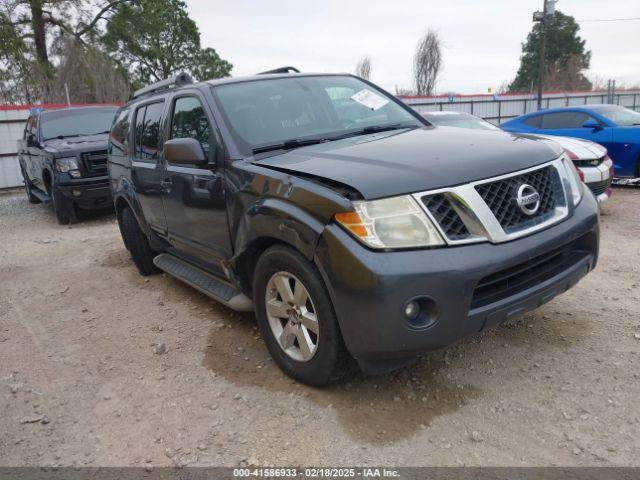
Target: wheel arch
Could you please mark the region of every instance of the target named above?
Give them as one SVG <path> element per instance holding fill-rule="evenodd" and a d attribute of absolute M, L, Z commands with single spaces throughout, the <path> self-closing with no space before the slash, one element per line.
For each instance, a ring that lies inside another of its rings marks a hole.
<path fill-rule="evenodd" d="M 52 194 L 54 177 L 53 174 L 49 168 L 44 168 L 42 172 L 42 181 L 48 194 L 50 195 Z"/>
<path fill-rule="evenodd" d="M 234 255 L 230 261 L 230 266 L 237 276 L 237 281 L 245 292 L 251 297 L 253 285 L 253 274 L 258 260 L 264 251 L 276 244 L 283 244 L 292 248 L 309 260 L 313 262 L 316 248 L 325 225 L 300 207 L 290 202 L 274 198 L 269 198 L 258 201 L 246 210 L 235 233 Z"/>
<path fill-rule="evenodd" d="M 115 188 L 112 188 L 113 201 L 118 221 L 119 223 L 121 220 L 122 211 L 127 207 L 131 208 L 138 223 L 145 234 L 150 235 L 150 228 L 147 223 L 141 206 L 138 200 L 133 186 L 130 181 L 123 177 L 118 180 Z"/>

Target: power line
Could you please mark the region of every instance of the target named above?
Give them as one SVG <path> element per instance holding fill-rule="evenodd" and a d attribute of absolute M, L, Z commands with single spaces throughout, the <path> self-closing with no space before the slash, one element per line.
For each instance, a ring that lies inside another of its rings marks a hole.
<path fill-rule="evenodd" d="M 630 18 L 626 18 L 604 19 L 592 19 L 580 20 L 576 21 L 579 23 L 592 22 L 610 22 L 625 21 L 629 21 L 640 20 L 640 17 L 631 17 Z"/>

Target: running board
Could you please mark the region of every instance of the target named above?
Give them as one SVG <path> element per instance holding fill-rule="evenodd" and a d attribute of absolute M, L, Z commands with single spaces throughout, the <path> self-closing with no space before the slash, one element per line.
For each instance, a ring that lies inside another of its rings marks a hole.
<path fill-rule="evenodd" d="M 232 285 L 201 269 L 172 255 L 165 253 L 157 255 L 152 262 L 160 269 L 214 299 L 234 310 L 239 311 L 253 311 L 253 301 Z"/>
<path fill-rule="evenodd" d="M 38 198 L 41 202 L 46 204 L 51 202 L 51 197 L 45 193 L 38 189 L 34 187 L 33 186 L 30 190 L 31 194 Z"/>

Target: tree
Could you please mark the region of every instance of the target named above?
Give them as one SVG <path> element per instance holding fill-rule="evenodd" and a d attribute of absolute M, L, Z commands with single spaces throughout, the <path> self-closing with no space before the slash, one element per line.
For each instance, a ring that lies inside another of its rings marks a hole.
<path fill-rule="evenodd" d="M 100 83 L 110 77 L 117 85 L 112 90 L 117 100 L 128 88 L 121 77 L 115 81 L 114 64 L 106 59 L 95 42 L 100 21 L 107 18 L 111 10 L 123 0 L 0 0 L 0 52 L 0 94 L 6 103 L 58 102 L 66 100 L 65 83 L 60 75 L 60 67 L 65 64 L 64 77 L 73 80 L 79 91 L 86 92 L 77 101 L 92 101 L 109 93 Z M 83 64 L 80 60 L 85 57 L 99 63 L 95 68 L 88 67 L 77 72 L 72 69 Z M 96 88 L 104 93 L 95 96 Z M 79 87 L 79 80 L 88 82 Z M 69 62 L 72 54 L 76 60 Z"/>
<path fill-rule="evenodd" d="M 201 48 L 199 31 L 194 21 L 188 17 L 185 3 L 180 0 L 138 0 L 119 4 L 108 24 L 102 40 L 109 53 L 130 75 L 134 88 L 167 78 L 183 71 L 187 72 L 199 80 L 229 76 L 233 65 L 222 59 L 213 48 Z"/>
<path fill-rule="evenodd" d="M 442 56 L 439 36 L 436 32 L 430 29 L 427 33 L 418 43 L 414 58 L 414 82 L 417 95 L 429 95 L 433 93 L 435 88 L 442 65 Z"/>
<path fill-rule="evenodd" d="M 356 67 L 355 74 L 363 79 L 370 80 L 371 70 L 371 58 L 368 56 L 363 56 L 358 60 Z"/>
<path fill-rule="evenodd" d="M 578 35 L 579 27 L 573 17 L 556 10 L 554 14 L 548 15 L 545 21 L 545 47 L 544 64 L 545 64 L 543 89 L 559 89 L 563 90 L 590 89 L 592 84 L 587 79 L 582 72 L 590 67 L 591 52 L 585 50 L 585 41 Z M 522 44 L 522 54 L 520 58 L 520 65 L 516 77 L 509 86 L 510 92 L 532 91 L 537 87 L 539 76 L 539 57 L 541 34 L 541 25 L 538 21 L 528 35 L 526 42 Z"/>

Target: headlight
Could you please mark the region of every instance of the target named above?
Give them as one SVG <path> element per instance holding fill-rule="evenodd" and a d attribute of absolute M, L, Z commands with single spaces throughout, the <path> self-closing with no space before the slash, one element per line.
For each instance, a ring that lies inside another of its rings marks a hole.
<path fill-rule="evenodd" d="M 74 157 L 66 157 L 64 158 L 59 158 L 55 160 L 56 169 L 60 172 L 68 172 L 72 177 L 76 178 L 81 176 L 76 158 Z"/>
<path fill-rule="evenodd" d="M 401 196 L 378 200 L 352 202 L 356 211 L 335 214 L 336 221 L 367 246 L 379 249 L 385 249 L 440 246 L 444 245 L 444 241 L 429 219 L 411 196 Z"/>
<path fill-rule="evenodd" d="M 582 198 L 584 190 L 584 185 L 576 168 L 572 161 L 566 157 L 562 158 L 562 163 L 567 173 L 567 177 L 569 182 L 570 190 L 571 190 L 570 195 L 572 199 L 574 207 L 578 205 Z"/>

